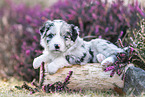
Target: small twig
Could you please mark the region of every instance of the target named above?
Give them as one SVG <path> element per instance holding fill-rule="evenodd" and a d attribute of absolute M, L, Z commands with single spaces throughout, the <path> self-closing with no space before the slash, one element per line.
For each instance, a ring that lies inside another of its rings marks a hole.
<path fill-rule="evenodd" d="M 139 58 L 145 63 L 145 58 L 144 60 L 137 49 L 134 50 L 136 51 Z"/>
<path fill-rule="evenodd" d="M 82 38 L 84 39 L 88 39 L 89 38 L 93 39 L 94 38 L 98 38 L 95 36 L 86 36 Z"/>
<path fill-rule="evenodd" d="M 31 86 L 32 85 L 38 88 L 39 88 L 39 86 L 35 81 L 37 80 L 35 79 L 31 82 Z"/>
<path fill-rule="evenodd" d="M 24 85 L 23 83 L 22 88 L 26 88 L 25 89 L 30 91 L 31 93 L 35 93 L 34 89 L 29 86 L 24 82 Z"/>
<path fill-rule="evenodd" d="M 63 84 L 65 87 L 67 85 L 69 81 L 71 76 L 72 76 L 73 71 L 69 71 L 69 74 L 66 78 Z"/>
<path fill-rule="evenodd" d="M 43 85 L 45 77 L 45 71 L 44 66 L 44 62 L 41 63 L 40 71 L 41 73 L 42 71 L 41 76 L 40 80 L 41 78 L 40 83 L 40 87 L 39 85 L 40 89 Z"/>
<path fill-rule="evenodd" d="M 121 47 L 123 48 L 124 47 L 122 42 L 120 38 L 118 40 Z"/>

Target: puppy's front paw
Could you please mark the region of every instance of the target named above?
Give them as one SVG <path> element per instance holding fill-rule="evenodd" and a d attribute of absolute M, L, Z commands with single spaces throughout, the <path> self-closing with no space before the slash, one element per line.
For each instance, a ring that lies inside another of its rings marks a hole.
<path fill-rule="evenodd" d="M 53 74 L 57 72 L 58 69 L 54 63 L 53 62 L 49 64 L 46 65 L 48 65 L 47 68 L 49 74 Z"/>
<path fill-rule="evenodd" d="M 35 58 L 33 62 L 33 67 L 34 69 L 38 69 L 40 66 L 42 62 L 39 58 Z"/>
<path fill-rule="evenodd" d="M 101 63 L 106 57 L 102 54 L 98 54 L 96 55 L 98 62 L 100 62 Z"/>
<path fill-rule="evenodd" d="M 81 59 L 78 57 L 72 55 L 68 55 L 67 54 L 66 59 L 70 64 L 80 64 L 81 63 Z"/>
<path fill-rule="evenodd" d="M 114 57 L 109 57 L 107 58 L 101 62 L 101 65 L 107 67 L 109 65 L 113 64 L 115 61 Z"/>

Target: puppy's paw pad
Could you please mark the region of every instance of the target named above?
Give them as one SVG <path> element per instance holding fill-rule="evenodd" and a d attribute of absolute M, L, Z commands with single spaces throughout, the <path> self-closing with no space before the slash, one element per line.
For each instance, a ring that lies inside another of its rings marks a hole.
<path fill-rule="evenodd" d="M 96 55 L 98 62 L 102 62 L 106 57 L 102 54 L 98 54 Z"/>

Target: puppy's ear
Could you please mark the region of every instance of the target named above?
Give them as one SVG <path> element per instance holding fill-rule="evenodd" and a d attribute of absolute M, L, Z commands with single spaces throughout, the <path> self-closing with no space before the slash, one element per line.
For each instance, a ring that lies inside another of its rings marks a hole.
<path fill-rule="evenodd" d="M 73 25 L 74 24 L 71 24 L 72 34 L 71 39 L 74 43 L 75 41 L 79 35 L 79 31 L 80 31 L 78 27 Z"/>
<path fill-rule="evenodd" d="M 53 27 L 53 22 L 49 20 L 47 21 L 46 21 L 40 29 L 39 32 L 40 30 L 40 35 L 44 37 L 45 36 L 47 31 L 49 30 L 52 25 Z"/>
<path fill-rule="evenodd" d="M 45 30 L 45 26 L 44 24 L 41 28 L 40 26 L 39 32 L 40 30 L 40 35 L 44 35 L 43 34 Z"/>

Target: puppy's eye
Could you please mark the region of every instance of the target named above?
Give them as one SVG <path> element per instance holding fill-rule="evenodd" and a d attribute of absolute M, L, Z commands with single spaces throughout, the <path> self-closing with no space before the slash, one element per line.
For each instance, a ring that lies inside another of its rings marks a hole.
<path fill-rule="evenodd" d="M 54 35 L 55 34 L 50 34 L 46 37 L 52 38 Z"/>
<path fill-rule="evenodd" d="M 68 36 L 64 36 L 64 38 L 66 41 L 69 37 Z"/>

